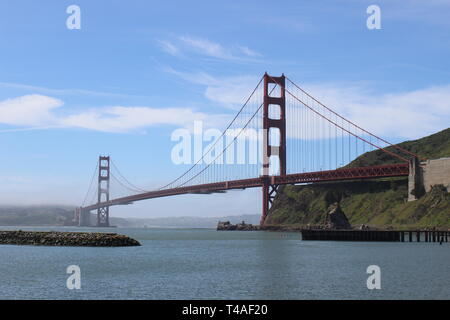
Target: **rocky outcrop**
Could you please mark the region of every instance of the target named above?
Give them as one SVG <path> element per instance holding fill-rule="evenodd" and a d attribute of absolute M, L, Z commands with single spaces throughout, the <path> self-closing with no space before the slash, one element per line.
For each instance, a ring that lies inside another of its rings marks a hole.
<path fill-rule="evenodd" d="M 136 246 L 141 246 L 138 241 L 127 236 L 114 233 L 100 233 L 78 232 L 56 232 L 52 231 L 48 232 L 28 231 L 20 231 L 0 231 L 0 244 L 27 245 L 54 246 L 80 246 L 103 247 Z"/>
<path fill-rule="evenodd" d="M 335 203 L 331 205 L 330 205 L 327 211 L 327 217 L 326 228 L 329 229 L 350 229 L 352 228 L 345 214 L 342 210 L 338 202 Z"/>
<path fill-rule="evenodd" d="M 241 223 L 235 224 L 231 224 L 230 221 L 219 221 L 217 226 L 217 230 L 224 231 L 231 231 L 235 230 L 240 231 L 250 231 L 259 230 L 259 227 L 251 224 L 246 224 L 243 220 Z"/>

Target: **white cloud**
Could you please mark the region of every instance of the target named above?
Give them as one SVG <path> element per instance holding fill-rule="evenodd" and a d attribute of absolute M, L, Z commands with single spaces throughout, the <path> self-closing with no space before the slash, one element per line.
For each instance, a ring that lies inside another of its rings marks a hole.
<path fill-rule="evenodd" d="M 166 125 L 186 127 L 191 127 L 194 121 L 201 121 L 205 122 L 205 126 L 223 126 L 230 115 L 219 114 L 209 115 L 205 113 L 195 111 L 189 108 L 155 108 L 142 106 L 138 107 L 130 107 L 120 106 L 96 108 L 78 113 L 64 116 L 57 115 L 54 111 L 56 108 L 60 108 L 64 104 L 61 100 L 46 96 L 33 94 L 4 100 L 0 102 L 0 122 L 7 125 L 14 126 L 14 128 L 0 130 L 0 133 L 53 128 L 81 128 L 99 131 L 112 132 L 128 132 L 149 127 L 160 125 Z"/>
<path fill-rule="evenodd" d="M 207 115 L 203 113 L 194 111 L 187 108 L 172 108 L 162 109 L 146 107 L 129 107 L 118 106 L 98 109 L 70 116 L 61 120 L 64 125 L 70 127 L 77 127 L 94 130 L 98 130 L 110 132 L 128 132 L 136 129 L 149 127 L 159 125 L 188 126 L 196 120 L 202 121 L 207 119 Z"/>
<path fill-rule="evenodd" d="M 412 91 L 381 94 L 374 93 L 363 86 L 336 84 L 313 84 L 304 86 L 309 93 L 329 107 L 368 131 L 384 137 L 404 139 L 414 139 L 447 128 L 450 122 L 450 85 L 435 86 Z M 95 108 L 77 113 L 61 116 L 55 112 L 64 106 L 64 101 L 47 96 L 32 94 L 0 101 L 0 123 L 12 126 L 0 132 L 7 132 L 53 128 L 81 128 L 109 132 L 130 132 L 154 126 L 165 125 L 190 128 L 195 121 L 203 121 L 205 127 L 222 128 L 231 120 L 233 114 L 208 113 L 197 111 L 190 108 L 157 108 L 145 106 L 119 106 Z M 225 77 L 221 78 L 204 73 L 186 74 L 169 69 L 169 71 L 190 82 L 204 86 L 204 94 L 205 98 L 236 110 L 241 106 L 256 85 L 258 78 L 250 76 Z"/>
<path fill-rule="evenodd" d="M 27 95 L 15 98 L 8 99 L 0 102 L 0 122 L 12 125 L 29 126 L 42 126 L 54 124 L 55 118 L 52 112 L 55 109 L 60 107 L 64 104 L 61 100 L 46 96 L 35 94 Z"/>

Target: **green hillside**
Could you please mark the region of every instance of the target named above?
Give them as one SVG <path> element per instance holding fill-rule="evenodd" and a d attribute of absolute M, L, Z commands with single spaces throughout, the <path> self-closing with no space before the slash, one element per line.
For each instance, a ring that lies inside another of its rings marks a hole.
<path fill-rule="evenodd" d="M 378 180 L 337 183 L 327 183 L 299 186 L 283 186 L 277 196 L 266 221 L 267 225 L 298 227 L 309 225 L 319 226 L 325 223 L 327 207 L 335 202 L 339 202 L 342 209 L 353 226 L 364 224 L 381 228 L 391 227 L 398 228 L 427 227 L 450 227 L 450 195 L 443 187 L 438 186 L 417 201 L 407 202 L 407 178 L 391 178 Z M 422 158 L 433 158 L 450 157 L 450 128 L 418 140 L 404 142 L 399 145 L 403 148 L 417 154 Z M 348 165 L 354 167 L 358 166 L 379 165 L 396 162 L 393 158 L 382 151 L 377 150 L 363 154 Z M 396 150 L 390 146 L 391 151 Z"/>
<path fill-rule="evenodd" d="M 47 206 L 41 205 L 43 206 L 0 206 L 0 226 L 19 226 L 23 225 L 30 226 L 63 225 L 73 225 L 73 208 L 65 206 L 53 206 L 49 205 Z"/>
<path fill-rule="evenodd" d="M 74 226 L 78 224 L 73 220 L 74 216 L 74 207 L 72 206 L 45 205 L 15 206 L 0 206 L 0 226 Z M 116 217 L 110 217 L 110 223 L 114 226 L 129 226 L 133 223 L 122 218 Z M 92 212 L 90 217 L 91 221 L 91 226 L 95 226 L 97 217 Z"/>

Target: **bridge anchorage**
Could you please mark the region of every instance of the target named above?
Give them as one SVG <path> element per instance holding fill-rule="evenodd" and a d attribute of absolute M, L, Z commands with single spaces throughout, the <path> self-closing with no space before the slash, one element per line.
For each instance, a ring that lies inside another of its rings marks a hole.
<path fill-rule="evenodd" d="M 278 77 L 270 76 L 266 72 L 231 122 L 221 135 L 186 172 L 159 189 L 147 190 L 135 186 L 124 177 L 109 156 L 100 156 L 88 191 L 82 205 L 75 210 L 75 219 L 80 226 L 90 226 L 90 211 L 97 210 L 97 227 L 109 227 L 109 207 L 130 204 L 136 201 L 185 194 L 202 194 L 221 193 L 233 189 L 262 188 L 261 225 L 264 225 L 274 199 L 281 185 L 382 178 L 387 177 L 405 177 L 409 175 L 412 186 L 415 182 L 414 174 L 418 161 L 416 155 L 375 135 L 353 123 L 320 102 L 283 74 Z M 248 138 L 248 132 L 258 132 L 255 139 L 245 142 L 241 146 L 248 146 L 249 141 L 257 141 L 257 146 L 244 152 L 249 160 L 254 153 L 260 156 L 256 163 L 242 163 L 224 164 L 224 159 L 235 159 L 235 152 L 239 147 L 239 139 Z M 363 153 L 376 150 L 385 155 L 391 164 L 372 166 L 365 166 L 354 160 Z M 126 195 L 117 195 L 116 186 L 126 191 Z M 97 188 L 93 185 L 97 176 Z M 222 138 L 227 139 L 224 145 Z"/>

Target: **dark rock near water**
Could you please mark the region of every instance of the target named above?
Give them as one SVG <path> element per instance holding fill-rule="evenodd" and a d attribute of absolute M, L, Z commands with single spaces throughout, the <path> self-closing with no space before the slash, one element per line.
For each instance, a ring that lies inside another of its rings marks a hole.
<path fill-rule="evenodd" d="M 335 203 L 331 205 L 330 205 L 327 211 L 327 219 L 326 228 L 329 229 L 350 229 L 352 228 L 345 214 L 342 210 L 339 204 L 340 203 Z"/>
<path fill-rule="evenodd" d="M 138 241 L 127 236 L 114 233 L 67 232 L 57 232 L 51 231 L 47 232 L 33 231 L 0 231 L 0 244 L 25 245 L 56 246 L 81 246 L 104 247 L 135 246 L 141 246 Z"/>
<path fill-rule="evenodd" d="M 269 231 L 278 232 L 300 232 L 304 229 L 306 229 L 302 226 L 298 226 L 280 225 L 265 225 L 259 227 L 259 230 Z"/>
<path fill-rule="evenodd" d="M 255 226 L 251 224 L 246 224 L 243 220 L 241 223 L 235 224 L 231 224 L 230 221 L 219 221 L 217 226 L 217 230 L 224 231 L 230 231 L 234 230 L 241 231 L 252 231 L 259 230 L 259 226 Z"/>

